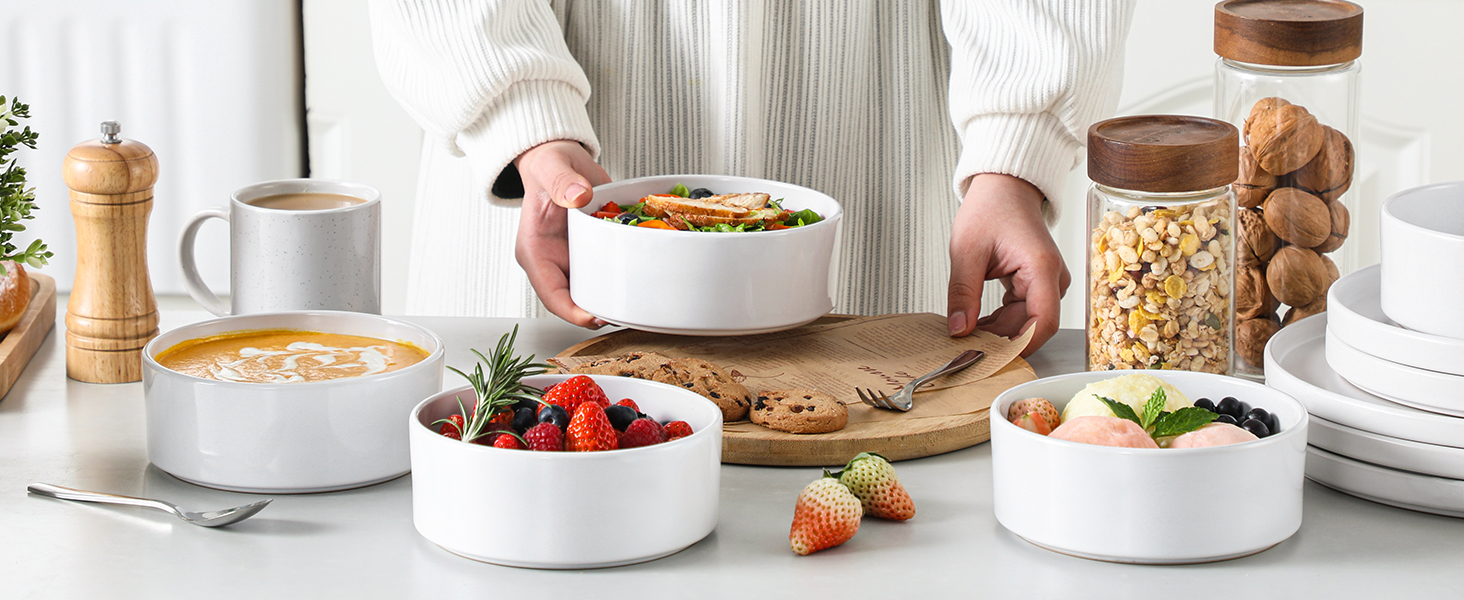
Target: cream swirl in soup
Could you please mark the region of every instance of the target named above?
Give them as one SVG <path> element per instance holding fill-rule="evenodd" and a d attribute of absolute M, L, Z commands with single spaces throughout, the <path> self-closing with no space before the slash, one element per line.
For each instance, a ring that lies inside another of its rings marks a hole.
<path fill-rule="evenodd" d="M 413 345 L 368 337 L 293 330 L 257 330 L 231 333 L 183 342 L 159 353 L 155 358 L 164 367 L 193 376 L 221 381 L 255 383 L 293 383 L 365 376 L 397 370 L 424 360 L 428 353 Z"/>

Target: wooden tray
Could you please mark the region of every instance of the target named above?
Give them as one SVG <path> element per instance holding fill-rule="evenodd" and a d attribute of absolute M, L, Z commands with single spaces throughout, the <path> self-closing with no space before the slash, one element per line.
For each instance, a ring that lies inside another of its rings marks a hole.
<path fill-rule="evenodd" d="M 849 404 L 850 418 L 846 429 L 826 434 L 791 434 L 768 429 L 745 421 L 724 425 L 722 462 L 729 463 L 775 466 L 841 466 L 860 451 L 876 452 L 894 461 L 931 456 L 979 444 L 990 439 L 988 407 L 1001 391 L 1036 378 L 1034 371 L 1023 359 L 1017 358 L 992 376 L 972 384 L 917 393 L 914 410 L 895 420 L 869 421 L 861 418 L 876 410 L 862 404 Z M 596 337 L 571 347 L 560 353 L 558 358 L 621 354 L 680 337 L 633 330 L 624 330 Z M 923 412 L 921 399 L 937 395 L 952 394 L 962 396 L 961 411 Z M 842 322 L 853 317 L 833 315 L 817 320 L 814 325 Z M 698 338 L 682 338 L 693 344 Z"/>
<path fill-rule="evenodd" d="M 31 284 L 31 299 L 17 325 L 6 334 L 0 344 L 0 398 L 7 394 L 56 322 L 56 288 L 54 279 L 46 275 L 27 271 Z"/>

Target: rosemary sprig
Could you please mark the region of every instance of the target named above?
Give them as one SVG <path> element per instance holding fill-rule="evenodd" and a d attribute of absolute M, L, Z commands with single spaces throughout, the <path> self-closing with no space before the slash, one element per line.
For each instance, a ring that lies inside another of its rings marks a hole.
<path fill-rule="evenodd" d="M 547 363 L 533 363 L 534 355 L 523 358 L 514 355 L 514 345 L 518 329 L 516 324 L 511 332 L 503 335 L 489 357 L 475 349 L 471 350 L 480 360 L 469 374 L 450 366 L 446 367 L 468 380 L 477 395 L 473 411 L 468 411 L 461 397 L 456 398 L 465 421 L 461 439 L 466 443 L 498 430 L 490 427 L 495 416 L 522 400 L 539 400 L 543 394 L 542 390 L 522 383 L 521 378 L 544 373 L 548 367 Z M 441 419 L 432 424 L 446 423 L 448 419 Z M 488 366 L 485 373 L 484 364 Z"/>

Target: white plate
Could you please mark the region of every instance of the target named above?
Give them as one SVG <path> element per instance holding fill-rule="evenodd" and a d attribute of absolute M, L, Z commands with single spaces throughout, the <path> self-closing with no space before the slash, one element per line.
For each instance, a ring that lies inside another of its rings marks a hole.
<path fill-rule="evenodd" d="M 1460 417 L 1464 417 L 1464 376 L 1455 375 L 1420 369 L 1385 360 L 1366 353 L 1336 338 L 1329 328 L 1325 345 L 1327 361 L 1333 370 L 1355 386 L 1382 398 L 1424 410 Z"/>
<path fill-rule="evenodd" d="M 1428 475 L 1464 480 L 1464 449 L 1416 442 L 1381 435 L 1337 424 L 1314 416 L 1308 434 L 1308 444 L 1351 458 L 1382 466 Z"/>
<path fill-rule="evenodd" d="M 1453 517 L 1464 517 L 1464 481 L 1428 476 L 1372 465 L 1309 446 L 1306 467 L 1307 477 L 1323 485 L 1360 498 L 1406 509 Z"/>
<path fill-rule="evenodd" d="M 1269 342 L 1265 351 L 1266 384 L 1290 394 L 1304 405 L 1311 414 L 1343 425 L 1392 437 L 1425 443 L 1464 448 L 1464 419 L 1420 410 L 1397 404 L 1370 394 L 1354 386 L 1335 373 L 1327 363 L 1324 353 L 1325 335 L 1329 313 L 1301 320 L 1281 329 Z"/>
<path fill-rule="evenodd" d="M 1464 376 L 1464 341 L 1411 330 L 1398 325 L 1383 313 L 1380 296 L 1381 266 L 1375 265 L 1352 272 L 1337 281 L 1330 288 L 1328 300 L 1329 327 L 1336 336 L 1355 348 L 1361 349 L 1374 356 L 1413 367 Z"/>

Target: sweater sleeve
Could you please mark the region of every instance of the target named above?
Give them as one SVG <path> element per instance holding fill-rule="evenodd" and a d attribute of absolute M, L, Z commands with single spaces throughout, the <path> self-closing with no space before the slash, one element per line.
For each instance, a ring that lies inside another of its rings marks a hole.
<path fill-rule="evenodd" d="M 562 139 L 580 142 L 596 157 L 600 148 L 585 107 L 591 90 L 585 74 L 568 50 L 558 20 L 547 2 L 530 0 L 371 0 L 370 13 L 375 57 L 382 77 L 389 91 L 424 130 L 424 143 L 444 145 L 453 155 L 466 156 L 472 167 L 475 190 L 494 190 L 494 197 L 513 197 L 512 189 L 523 190 L 511 162 L 521 153 L 543 142 Z"/>
<path fill-rule="evenodd" d="M 1133 0 L 944 0 L 942 12 L 944 30 L 951 48 L 950 116 L 963 146 L 954 175 L 954 190 L 963 199 L 971 178 L 981 172 L 1013 175 L 1035 185 L 1049 201 L 1043 204 L 1050 223 L 1054 221 L 1066 176 L 1078 163 L 1090 124 L 1114 112 L 1121 84 L 1124 44 L 1133 11 Z"/>

